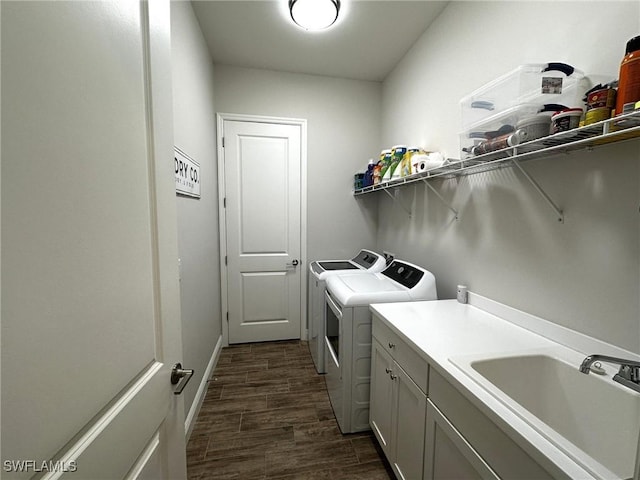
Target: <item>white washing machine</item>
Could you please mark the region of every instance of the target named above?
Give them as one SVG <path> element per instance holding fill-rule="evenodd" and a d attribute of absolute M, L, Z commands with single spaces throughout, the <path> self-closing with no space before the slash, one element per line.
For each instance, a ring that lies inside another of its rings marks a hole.
<path fill-rule="evenodd" d="M 369 305 L 375 303 L 385 303 L 436 300 L 437 296 L 435 277 L 428 271 L 420 267 L 396 259 L 385 270 L 379 273 L 342 274 L 327 278 L 325 298 L 325 348 L 326 372 L 325 379 L 333 410 L 342 433 L 349 433 L 369 430 L 369 402 L 372 337 L 371 327 L 372 319 Z"/>
<path fill-rule="evenodd" d="M 309 264 L 308 294 L 309 298 L 308 308 L 309 328 L 309 347 L 317 373 L 326 373 L 324 353 L 324 309 L 325 303 L 324 299 L 326 280 L 329 276 L 351 272 L 381 272 L 386 266 L 385 257 L 369 250 L 363 249 L 351 260 L 324 260 L 314 261 Z"/>

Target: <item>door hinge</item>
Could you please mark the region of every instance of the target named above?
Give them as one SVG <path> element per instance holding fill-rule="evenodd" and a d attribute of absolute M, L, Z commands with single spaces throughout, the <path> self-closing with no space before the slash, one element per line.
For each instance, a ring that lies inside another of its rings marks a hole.
<path fill-rule="evenodd" d="M 222 148 L 226 147 L 225 146 L 225 137 L 222 137 Z"/>
<path fill-rule="evenodd" d="M 224 197 L 223 200 L 223 208 L 226 208 L 226 197 Z"/>
<path fill-rule="evenodd" d="M 229 312 L 226 312 L 226 320 L 228 324 L 229 321 Z"/>
<path fill-rule="evenodd" d="M 228 263 L 228 258 L 225 254 L 225 265 L 229 264 Z"/>

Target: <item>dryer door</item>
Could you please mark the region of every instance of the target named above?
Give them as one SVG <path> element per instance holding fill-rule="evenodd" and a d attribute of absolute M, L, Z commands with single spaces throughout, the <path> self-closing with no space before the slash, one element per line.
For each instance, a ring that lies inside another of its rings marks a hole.
<path fill-rule="evenodd" d="M 329 355 L 326 359 L 327 362 L 332 362 L 339 368 L 340 366 L 341 347 L 342 323 L 342 319 L 343 317 L 341 308 L 338 305 L 331 297 L 330 293 L 327 291 L 325 295 L 326 304 L 325 307 L 325 341 Z"/>

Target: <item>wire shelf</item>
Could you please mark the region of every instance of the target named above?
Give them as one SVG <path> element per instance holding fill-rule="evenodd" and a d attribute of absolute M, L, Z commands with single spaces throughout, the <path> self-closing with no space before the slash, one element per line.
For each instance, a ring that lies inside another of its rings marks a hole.
<path fill-rule="evenodd" d="M 514 166 L 514 160 L 521 161 L 537 159 L 583 149 L 590 149 L 613 143 L 640 138 L 640 110 L 586 126 L 534 140 L 515 146 L 476 156 L 472 156 L 464 159 L 451 159 L 443 166 L 383 183 L 354 190 L 355 196 L 402 186 L 417 182 L 438 178 L 448 178 L 479 173 Z"/>

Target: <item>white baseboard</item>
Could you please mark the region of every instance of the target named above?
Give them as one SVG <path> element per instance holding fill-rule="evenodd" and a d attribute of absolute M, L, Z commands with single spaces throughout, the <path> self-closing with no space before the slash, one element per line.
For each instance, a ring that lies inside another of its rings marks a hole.
<path fill-rule="evenodd" d="M 185 420 L 185 433 L 186 441 L 188 441 L 192 432 L 194 425 L 207 391 L 208 381 L 218 361 L 222 347 L 223 340 L 221 335 L 218 339 L 212 355 L 203 376 L 193 402 Z"/>

